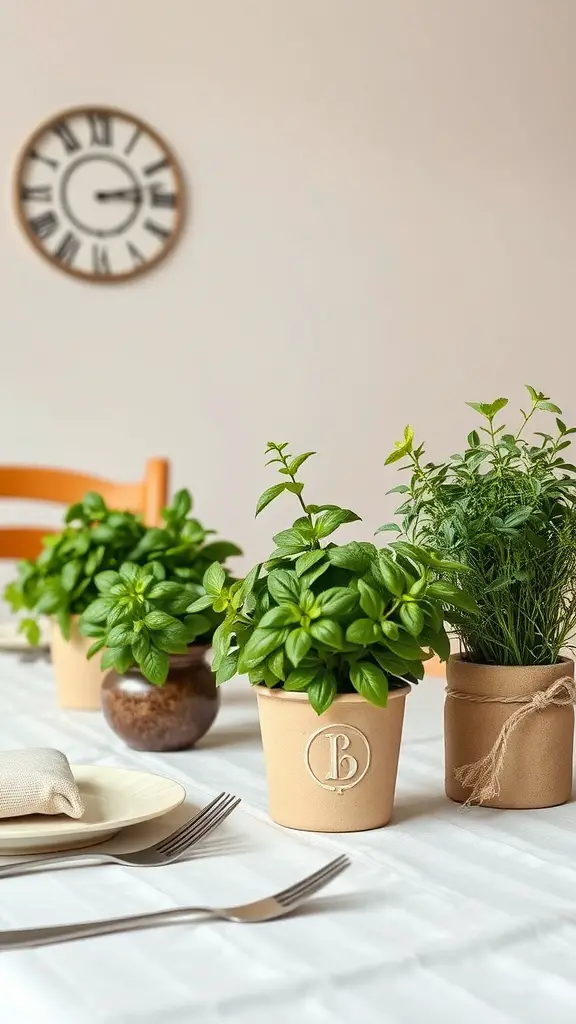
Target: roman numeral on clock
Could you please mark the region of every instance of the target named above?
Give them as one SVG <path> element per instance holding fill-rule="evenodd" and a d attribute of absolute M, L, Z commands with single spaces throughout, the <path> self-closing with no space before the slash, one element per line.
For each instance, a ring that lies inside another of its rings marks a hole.
<path fill-rule="evenodd" d="M 52 186 L 32 186 L 22 185 L 20 194 L 23 201 L 31 201 L 52 202 Z"/>
<path fill-rule="evenodd" d="M 70 265 L 72 264 L 81 246 L 80 240 L 69 231 L 64 236 L 59 246 L 54 254 L 55 258 Z"/>
<path fill-rule="evenodd" d="M 32 149 L 29 154 L 30 159 L 40 162 L 48 166 L 53 170 L 57 170 L 59 165 L 57 161 L 53 159 L 47 157 L 41 154 L 35 149 Z"/>
<path fill-rule="evenodd" d="M 55 232 L 59 225 L 58 219 L 53 211 L 48 211 L 30 219 L 28 223 L 31 231 L 37 238 L 42 239 L 47 238 Z"/>
<path fill-rule="evenodd" d="M 153 207 L 168 208 L 175 208 L 177 203 L 177 198 L 174 192 L 165 191 L 161 185 L 153 184 L 151 188 L 150 200 Z"/>
<path fill-rule="evenodd" d="M 80 142 L 74 133 L 70 128 L 66 122 L 57 123 L 52 130 L 55 135 L 59 138 L 62 143 L 67 154 L 77 151 L 81 148 Z"/>
<path fill-rule="evenodd" d="M 147 176 L 151 176 L 155 174 L 164 169 L 168 168 L 170 165 L 169 159 L 165 157 L 153 163 L 148 165 L 143 168 L 143 174 Z"/>
<path fill-rule="evenodd" d="M 89 113 L 88 118 L 90 133 L 90 141 L 91 145 L 108 146 L 112 146 L 112 121 L 110 115 L 94 113 Z"/>
<path fill-rule="evenodd" d="M 111 274 L 111 268 L 108 253 L 106 246 L 101 246 L 95 243 L 92 247 L 92 263 L 94 275 L 107 275 Z"/>
<path fill-rule="evenodd" d="M 144 223 L 143 227 L 162 241 L 165 241 L 169 239 L 171 234 L 170 230 L 163 227 L 150 219 L 147 219 Z"/>
<path fill-rule="evenodd" d="M 135 266 L 141 265 L 145 263 L 145 258 L 135 245 L 131 242 L 127 242 L 127 247 Z"/>

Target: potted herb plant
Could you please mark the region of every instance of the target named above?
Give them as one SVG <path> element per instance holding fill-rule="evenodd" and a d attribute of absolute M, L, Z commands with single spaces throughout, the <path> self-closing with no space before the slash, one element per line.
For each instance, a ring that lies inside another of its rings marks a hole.
<path fill-rule="evenodd" d="M 203 613 L 208 607 L 226 613 L 214 636 L 214 667 L 218 684 L 244 673 L 256 688 L 269 789 L 270 814 L 278 823 L 298 829 L 334 832 L 370 829 L 386 825 L 391 817 L 406 696 L 412 683 L 423 677 L 423 661 L 435 651 L 446 658 L 449 648 L 432 568 L 436 556 L 404 542 L 380 551 L 371 543 L 353 541 L 340 547 L 328 539 L 341 525 L 360 519 L 351 509 L 306 503 L 298 472 L 312 452 L 292 457 L 284 444 L 269 443 L 267 453 L 281 474 L 279 482 L 265 491 L 257 503 L 256 515 L 284 492 L 292 493 L 302 512 L 290 528 L 274 536 L 275 547 L 264 566 L 257 565 L 244 580 L 229 583 L 221 566 L 211 566 L 204 578 L 205 595 L 192 604 L 191 611 Z M 460 595 L 455 587 L 451 594 L 457 602 Z M 439 563 L 448 572 L 451 564 Z"/>
<path fill-rule="evenodd" d="M 89 645 L 78 629 L 78 618 L 97 595 L 94 579 L 99 570 L 119 566 L 139 542 L 144 530 L 138 518 L 132 514 L 108 509 L 100 494 L 89 492 L 81 502 L 70 506 L 65 515 L 65 525 L 62 531 L 45 537 L 42 551 L 35 561 L 27 560 L 19 562 L 17 578 L 7 585 L 3 594 L 14 612 L 25 613 L 18 626 L 32 645 L 38 644 L 40 636 L 39 617 L 47 616 L 52 620 L 51 651 L 59 703 L 62 707 L 90 709 L 100 708 L 100 692 L 103 676 L 98 664 L 86 665 L 86 652 Z"/>
<path fill-rule="evenodd" d="M 176 750 L 190 747 L 207 731 L 216 716 L 219 700 L 213 675 L 206 661 L 214 631 L 223 618 L 221 610 L 190 611 L 190 606 L 206 593 L 201 582 L 209 566 L 214 565 L 211 572 L 230 579 L 221 564 L 230 556 L 242 553 L 237 546 L 227 541 L 206 541 L 210 533 L 199 521 L 190 517 L 191 501 L 189 493 L 185 490 L 177 495 L 173 505 L 163 513 L 163 527 L 146 529 L 130 557 L 115 571 L 102 571 L 94 578 L 98 594 L 80 617 L 80 631 L 93 641 L 87 655 L 90 660 L 101 651 L 101 670 L 114 670 L 102 685 L 102 707 L 108 723 L 132 748 L 144 750 Z"/>
<path fill-rule="evenodd" d="M 453 800 L 477 802 L 493 807 L 520 808 L 546 807 L 564 803 L 571 798 L 575 691 L 573 662 L 561 653 L 570 646 L 576 626 L 576 468 L 565 457 L 574 431 L 561 420 L 561 410 L 544 394 L 527 385 L 529 404 L 515 433 L 498 422 L 498 415 L 509 403 L 505 397 L 490 403 L 468 403 L 482 418 L 480 429 L 470 431 L 464 451 L 438 463 L 425 461 L 423 445 L 416 446 L 410 427 L 387 461 L 405 460 L 411 474 L 410 483 L 394 489 L 404 491 L 400 512 L 407 537 L 467 566 L 466 585 L 478 607 L 477 616 L 462 609 L 448 613 L 462 652 L 450 658 L 445 713 L 446 792 Z M 528 436 L 534 415 L 542 412 L 555 417 L 554 425 Z"/>

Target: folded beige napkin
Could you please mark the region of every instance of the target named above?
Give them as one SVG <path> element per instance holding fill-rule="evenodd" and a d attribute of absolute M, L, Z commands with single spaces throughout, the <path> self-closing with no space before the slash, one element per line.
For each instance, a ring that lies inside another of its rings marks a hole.
<path fill-rule="evenodd" d="M 84 812 L 84 805 L 67 758 L 61 751 L 49 748 L 34 748 L 14 751 L 0 751 L 0 819 L 33 814 L 65 814 L 73 818 L 80 818 Z"/>

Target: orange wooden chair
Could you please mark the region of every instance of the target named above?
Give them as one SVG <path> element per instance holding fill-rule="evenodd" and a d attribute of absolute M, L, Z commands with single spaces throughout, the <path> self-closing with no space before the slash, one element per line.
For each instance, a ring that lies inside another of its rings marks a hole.
<path fill-rule="evenodd" d="M 13 465 L 0 466 L 0 498 L 8 498 L 45 501 L 67 505 L 80 501 L 88 490 L 99 492 L 110 507 L 142 514 L 147 526 L 159 525 L 161 511 L 167 501 L 168 475 L 169 465 L 166 459 L 149 459 L 144 478 L 140 483 L 124 484 L 71 471 L 48 468 Z M 25 527 L 0 527 L 0 559 L 34 559 L 40 554 L 42 537 L 55 531 L 51 528 Z"/>

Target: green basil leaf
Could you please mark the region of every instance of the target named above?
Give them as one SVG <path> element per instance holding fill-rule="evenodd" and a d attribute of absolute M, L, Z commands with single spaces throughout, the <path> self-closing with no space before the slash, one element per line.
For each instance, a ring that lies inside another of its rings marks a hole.
<path fill-rule="evenodd" d="M 37 646 L 40 640 L 41 634 L 40 626 L 36 620 L 32 618 L 25 618 L 20 620 L 18 627 L 18 631 L 24 635 L 28 643 L 32 646 Z"/>
<path fill-rule="evenodd" d="M 187 644 L 192 643 L 197 637 L 209 632 L 213 626 L 207 617 L 200 614 L 190 614 L 185 617 L 183 624 L 187 632 Z"/>
<path fill-rule="evenodd" d="M 310 668 L 295 668 L 287 677 L 283 685 L 284 689 L 290 692 L 300 692 L 305 691 L 315 678 L 322 666 L 317 666 Z"/>
<path fill-rule="evenodd" d="M 384 602 L 380 594 L 361 579 L 358 582 L 358 592 L 360 599 L 360 606 L 367 616 L 375 620 L 379 620 L 383 613 L 384 609 Z"/>
<path fill-rule="evenodd" d="M 327 537 L 342 525 L 348 523 L 361 520 L 359 516 L 351 510 L 337 508 L 326 512 L 319 516 L 314 525 L 314 532 L 317 538 L 321 539 Z"/>
<path fill-rule="evenodd" d="M 355 689 L 364 699 L 377 706 L 386 707 L 388 698 L 388 681 L 386 675 L 378 666 L 366 661 L 355 662 L 350 667 L 350 678 Z"/>
<path fill-rule="evenodd" d="M 472 614 L 478 614 L 479 610 L 477 605 L 473 597 L 445 582 L 439 581 L 429 585 L 427 592 L 427 596 L 437 598 L 441 601 L 454 607 L 459 608 Z"/>
<path fill-rule="evenodd" d="M 398 657 L 403 660 L 412 661 L 422 661 L 426 660 L 430 657 L 429 653 L 421 648 L 418 644 L 411 642 L 408 638 L 404 639 L 394 640 L 386 638 L 386 646 Z"/>
<path fill-rule="evenodd" d="M 126 646 L 131 643 L 134 635 L 132 624 L 125 624 L 121 623 L 114 627 L 107 633 L 106 640 L 107 646 L 112 648 L 116 647 L 118 648 Z"/>
<path fill-rule="evenodd" d="M 290 475 L 294 476 L 297 472 L 300 467 L 307 459 L 316 454 L 315 452 L 310 451 L 297 456 L 289 463 L 287 468 Z"/>
<path fill-rule="evenodd" d="M 110 587 L 121 581 L 118 573 L 112 570 L 107 570 L 97 574 L 94 578 L 94 582 L 99 592 L 105 595 L 109 593 Z"/>
<path fill-rule="evenodd" d="M 150 647 L 149 651 L 145 656 L 140 665 L 140 669 L 143 675 L 151 682 L 157 685 L 162 685 L 166 680 L 169 669 L 169 657 L 166 652 L 158 650 L 154 647 Z"/>
<path fill-rule="evenodd" d="M 344 637 L 341 625 L 334 620 L 327 618 L 321 618 L 312 622 L 309 630 L 312 636 L 321 644 L 340 651 L 344 645 Z"/>
<path fill-rule="evenodd" d="M 277 648 L 283 645 L 288 635 L 288 629 L 261 629 L 257 628 L 249 639 L 246 645 L 242 650 L 239 658 L 238 671 L 244 673 L 255 667 Z"/>
<path fill-rule="evenodd" d="M 226 575 L 225 571 L 219 562 L 214 562 L 205 572 L 203 578 L 203 584 L 204 588 L 209 595 L 216 597 L 220 595 L 224 587 L 226 580 Z"/>
<path fill-rule="evenodd" d="M 289 570 L 281 569 L 277 569 L 270 573 L 267 579 L 267 584 L 268 590 L 273 599 L 279 604 L 286 603 L 298 603 L 301 591 L 301 585 L 294 573 Z"/>
<path fill-rule="evenodd" d="M 316 549 L 303 554 L 295 561 L 295 569 L 297 576 L 301 576 L 319 562 L 325 560 L 326 556 L 326 551 L 323 549 Z"/>
<path fill-rule="evenodd" d="M 71 593 L 74 589 L 82 571 L 82 563 L 77 560 L 73 560 L 64 565 L 61 574 L 61 583 L 63 588 L 67 593 Z"/>
<path fill-rule="evenodd" d="M 137 664 L 140 664 L 147 655 L 150 648 L 150 639 L 147 632 L 142 631 L 132 642 L 132 650 L 133 656 Z"/>
<path fill-rule="evenodd" d="M 82 614 L 82 619 L 84 622 L 99 623 L 104 623 L 107 619 L 108 615 L 115 603 L 113 599 L 109 597 L 101 597 L 95 599 L 85 610 Z"/>
<path fill-rule="evenodd" d="M 263 492 L 263 493 L 258 500 L 256 508 L 256 516 L 274 500 L 278 496 L 286 490 L 286 483 L 274 485 Z"/>
<path fill-rule="evenodd" d="M 412 636 L 416 637 L 420 635 L 424 627 L 424 615 L 420 607 L 415 602 L 403 603 L 399 610 L 400 618 L 404 627 Z"/>
<path fill-rule="evenodd" d="M 389 639 L 396 640 L 398 639 L 400 635 L 398 625 L 394 622 L 390 620 L 382 620 L 380 623 L 381 630 L 385 637 Z"/>
<path fill-rule="evenodd" d="M 191 604 L 186 610 L 189 612 L 198 612 L 212 606 L 213 602 L 213 598 L 208 594 L 200 597 Z"/>
<path fill-rule="evenodd" d="M 266 658 L 266 666 L 275 676 L 277 680 L 284 681 L 286 672 L 284 649 L 283 648 L 279 648 Z"/>
<path fill-rule="evenodd" d="M 262 618 L 259 623 L 259 628 L 264 628 L 284 626 L 299 622 L 301 618 L 301 612 L 297 605 L 290 603 L 271 608 Z"/>
<path fill-rule="evenodd" d="M 387 590 L 393 595 L 400 598 L 406 590 L 407 582 L 404 572 L 386 553 L 380 551 L 379 558 L 379 568 Z"/>
<path fill-rule="evenodd" d="M 371 560 L 370 556 L 367 550 L 363 547 L 361 543 L 352 541 L 346 545 L 326 549 L 331 564 L 348 570 L 356 573 L 363 574 L 367 572 L 369 568 Z"/>
<path fill-rule="evenodd" d="M 337 684 L 335 678 L 331 673 L 325 672 L 309 685 L 307 691 L 309 701 L 315 712 L 319 715 L 323 714 L 330 706 L 333 702 L 337 693 Z"/>
<path fill-rule="evenodd" d="M 105 641 L 103 637 L 94 642 L 87 651 L 86 656 L 88 660 L 90 659 L 104 647 Z"/>
<path fill-rule="evenodd" d="M 124 582 L 130 585 L 134 585 L 141 577 L 142 571 L 135 563 L 128 561 L 122 564 L 119 570 L 119 575 Z"/>
<path fill-rule="evenodd" d="M 358 644 L 362 646 L 367 646 L 382 640 L 382 635 L 381 629 L 379 624 L 371 619 L 365 618 L 352 622 L 346 631 L 346 641 L 350 643 Z"/>
<path fill-rule="evenodd" d="M 164 611 L 157 610 L 153 610 L 144 617 L 144 622 L 149 629 L 154 629 L 162 630 L 179 623 L 178 620 Z"/>
<path fill-rule="evenodd" d="M 307 654 L 311 645 L 311 637 L 306 630 L 299 628 L 290 632 L 285 642 L 285 646 L 286 654 L 290 662 L 297 668 L 302 660 Z"/>
<path fill-rule="evenodd" d="M 232 678 L 236 675 L 238 662 L 239 653 L 237 650 L 226 655 L 221 662 L 216 674 L 216 684 L 220 685 Z"/>
<path fill-rule="evenodd" d="M 349 614 L 357 607 L 358 601 L 358 594 L 346 587 L 333 587 L 319 594 L 316 599 L 316 603 L 322 614 L 329 617 L 334 616 L 345 616 Z"/>

